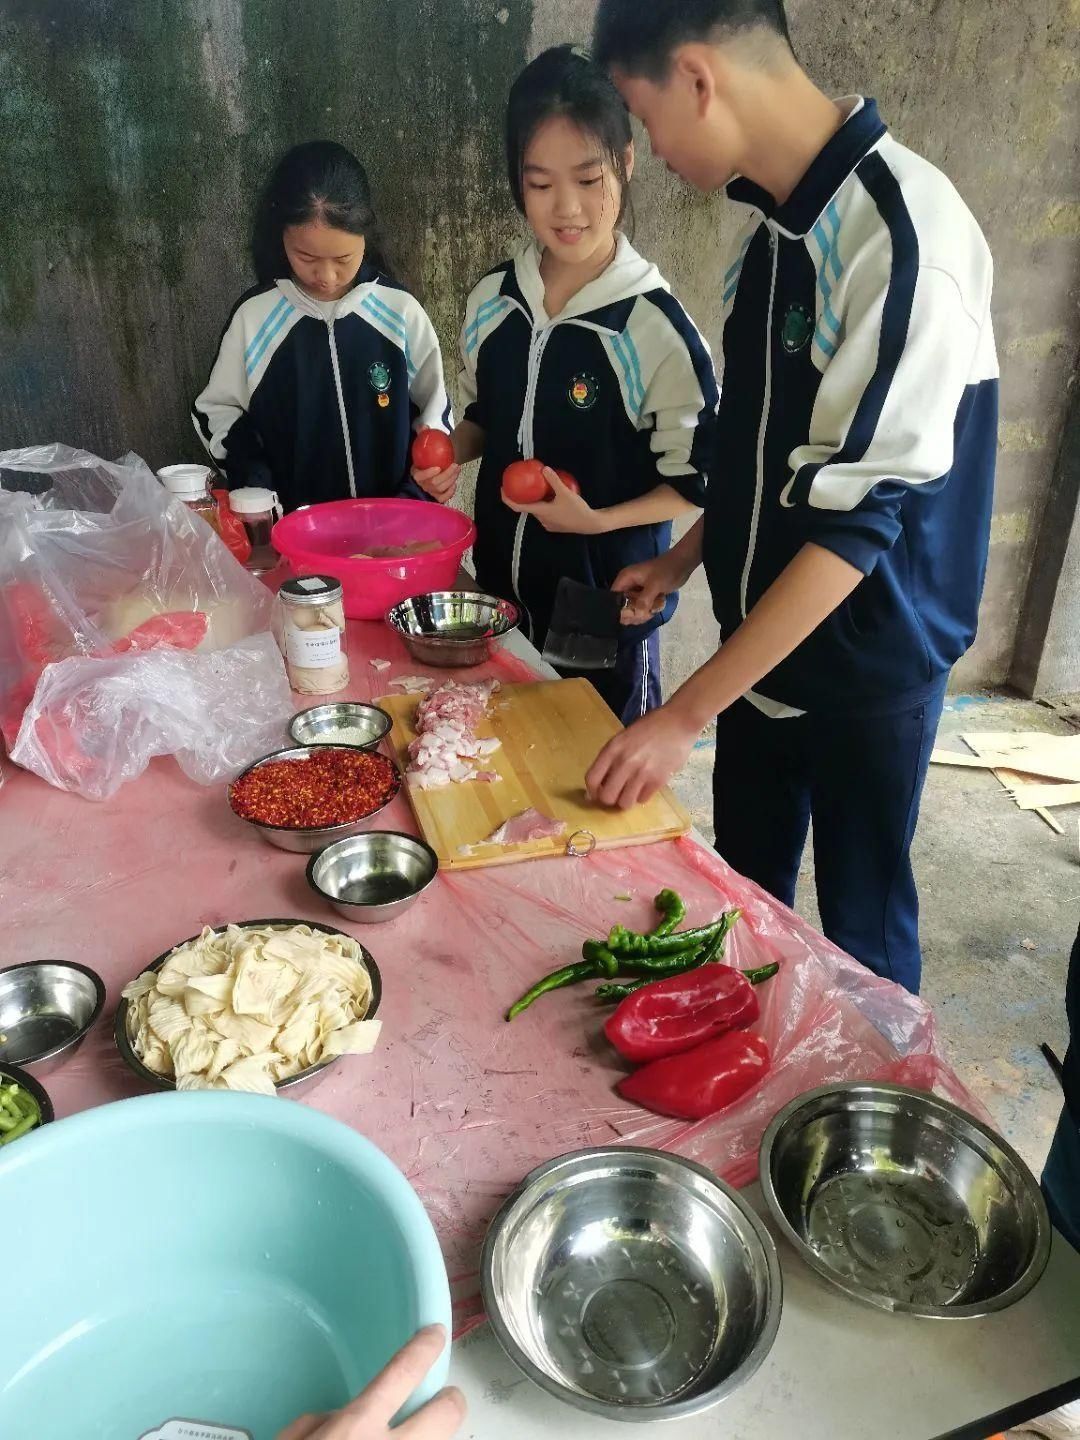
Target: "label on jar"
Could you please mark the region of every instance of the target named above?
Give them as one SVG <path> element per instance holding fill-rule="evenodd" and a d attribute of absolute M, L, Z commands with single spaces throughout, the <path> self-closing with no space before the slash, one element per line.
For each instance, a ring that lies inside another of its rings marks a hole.
<path fill-rule="evenodd" d="M 335 626 L 313 630 L 303 630 L 287 622 L 284 629 L 286 659 L 289 665 L 299 668 L 314 669 L 328 668 L 342 662 L 341 631 Z"/>
<path fill-rule="evenodd" d="M 171 1418 L 157 1428 L 143 1435 L 139 1440 L 252 1440 L 250 1431 L 238 1429 L 201 1421 L 179 1418 Z"/>

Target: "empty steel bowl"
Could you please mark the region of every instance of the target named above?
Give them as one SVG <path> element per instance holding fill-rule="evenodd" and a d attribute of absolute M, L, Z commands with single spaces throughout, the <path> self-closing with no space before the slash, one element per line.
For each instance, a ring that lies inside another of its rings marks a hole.
<path fill-rule="evenodd" d="M 79 964 L 58 960 L 21 963 L 0 971 L 0 1063 L 32 1067 L 40 1075 L 52 1072 L 74 1053 L 102 1010 L 106 991 L 98 974 Z"/>
<path fill-rule="evenodd" d="M 1051 1227 L 1039 1187 L 1020 1157 L 985 1125 L 937 1096 L 899 1086 L 849 1083 L 823 1087 L 799 1097 L 778 1113 L 765 1133 L 760 1153 L 760 1178 L 767 1205 L 784 1235 L 813 1270 L 854 1298 L 887 1310 L 934 1318 L 967 1318 L 1003 1310 L 1026 1294 L 1041 1277 L 1049 1256 Z"/>
<path fill-rule="evenodd" d="M 416 596 L 402 602 L 387 612 L 386 621 L 403 639 L 411 655 L 420 662 L 435 667 L 461 667 L 479 665 L 489 658 L 493 641 L 515 629 L 521 614 L 513 604 L 489 595 L 460 591 L 439 591 Z"/>
<path fill-rule="evenodd" d="M 310 854 L 320 851 L 336 841 L 357 834 L 390 804 L 400 791 L 401 781 L 400 771 L 388 760 L 394 772 L 393 788 L 385 800 L 368 814 L 354 821 L 327 827 L 307 827 L 274 825 L 238 816 L 253 827 L 267 842 L 279 848 L 293 853 Z M 333 748 L 326 745 L 298 747 L 273 753 L 257 760 L 237 777 L 238 781 L 255 769 L 268 763 L 280 761 L 297 761 L 308 758 L 320 749 Z M 232 786 L 228 796 L 232 807 Z M 338 747 L 352 750 L 356 747 Z"/>
<path fill-rule="evenodd" d="M 438 871 L 438 859 L 432 848 L 413 836 L 396 832 L 370 831 L 337 842 L 313 857 L 307 865 L 307 879 L 312 888 L 343 916 L 364 923 L 379 923 L 393 919 L 408 909 L 432 882 Z"/>
<path fill-rule="evenodd" d="M 31 1127 L 31 1131 L 38 1129 L 54 1120 L 55 1116 L 53 1105 L 47 1092 L 34 1076 L 22 1068 L 8 1064 L 0 1064 L 0 1084 L 7 1082 L 14 1082 L 31 1095 L 36 1103 L 39 1111 L 39 1118 L 36 1124 Z M 0 1156 L 5 1152 L 0 1147 Z"/>
<path fill-rule="evenodd" d="M 307 747 L 319 744 L 346 744 L 353 748 L 373 751 L 392 728 L 392 718 L 383 710 L 376 706 L 355 702 L 341 702 L 324 704 L 307 709 L 294 716 L 289 726 L 289 736 L 298 746 Z M 346 732 L 362 732 L 364 739 L 341 739 Z"/>
<path fill-rule="evenodd" d="M 544 1390 L 590 1413 L 628 1422 L 673 1419 L 695 1414 L 725 1399 L 754 1373 L 773 1345 L 781 1314 L 781 1279 L 774 1244 L 760 1221 L 735 1192 L 700 1165 L 670 1154 L 629 1147 L 587 1149 L 550 1162 L 533 1171 L 497 1213 L 485 1241 L 481 1271 L 484 1305 L 496 1334 L 512 1360 Z"/>
<path fill-rule="evenodd" d="M 127 1030 L 128 1000 L 121 999 L 114 1016 L 113 1030 L 115 1043 L 122 1059 L 139 1079 L 153 1088 L 161 1090 L 175 1090 L 175 1080 L 148 1068 L 135 1052 Z M 307 919 L 287 918 L 270 918 L 235 922 L 241 929 L 269 927 L 287 929 L 300 925 L 331 935 L 345 935 L 340 931 Z M 381 999 L 381 975 L 373 956 L 361 945 L 361 960 L 369 975 L 372 989 L 371 1000 L 365 1019 L 375 1018 Z M 336 1057 L 304 1069 L 292 1076 L 274 1083 L 278 1092 L 299 1089 L 336 1062 Z M 158 971 L 176 950 L 198 938 L 194 935 L 172 947 L 137 973 Z M 217 932 L 225 930 L 227 926 L 210 927 Z M 356 944 L 354 937 L 345 936 Z"/>

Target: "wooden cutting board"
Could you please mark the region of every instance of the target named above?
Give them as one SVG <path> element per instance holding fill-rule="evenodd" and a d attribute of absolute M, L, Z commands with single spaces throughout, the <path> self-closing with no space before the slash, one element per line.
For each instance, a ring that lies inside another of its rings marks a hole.
<path fill-rule="evenodd" d="M 623 728 L 588 681 L 575 679 L 503 687 L 492 699 L 488 718 L 476 733 L 499 736 L 501 748 L 479 764 L 500 774 L 498 783 L 467 782 L 425 792 L 405 785 L 423 835 L 446 869 L 468 869 L 565 854 L 568 840 L 578 831 L 592 832 L 598 849 L 639 845 L 680 836 L 690 829 L 690 815 L 667 790 L 632 811 L 614 810 L 593 804 L 585 794 L 584 777 L 603 745 Z M 505 821 L 531 807 L 567 825 L 563 835 L 514 844 L 486 846 L 462 854 L 464 847 L 475 847 Z M 421 696 L 393 695 L 376 702 L 394 718 L 390 737 L 395 758 L 404 771 L 408 763 L 407 747 L 415 737 L 414 719 Z M 575 844 L 587 845 L 587 838 L 579 836 Z"/>

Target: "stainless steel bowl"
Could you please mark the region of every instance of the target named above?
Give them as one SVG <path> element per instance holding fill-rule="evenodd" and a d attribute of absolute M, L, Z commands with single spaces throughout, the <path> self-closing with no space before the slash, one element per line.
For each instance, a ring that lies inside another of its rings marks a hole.
<path fill-rule="evenodd" d="M 802 1258 L 820 1275 L 852 1297 L 883 1309 L 932 1318 L 967 1318 L 1003 1310 L 1029 1292 L 1041 1276 L 1049 1258 L 1051 1230 L 1046 1207 L 1034 1177 L 1014 1150 L 978 1120 L 936 1096 L 899 1086 L 850 1083 L 822 1087 L 797 1098 L 777 1114 L 764 1135 L 759 1161 L 762 1190 L 775 1221 Z"/>
<path fill-rule="evenodd" d="M 122 1059 L 143 1082 L 158 1090 L 175 1090 L 174 1080 L 149 1069 L 136 1054 L 127 1031 L 128 1000 L 121 999 L 114 1016 L 113 1030 L 115 1043 Z M 339 930 L 307 919 L 293 918 L 270 918 L 233 922 L 241 928 L 271 927 L 287 929 L 300 924 L 329 935 L 345 935 Z M 360 944 L 361 960 L 369 974 L 372 988 L 371 1003 L 364 1019 L 375 1018 L 381 999 L 381 973 L 372 955 Z M 337 1062 L 337 1057 L 299 1071 L 296 1075 L 274 1083 L 276 1091 L 296 1090 Z M 194 935 L 172 947 L 140 970 L 139 974 L 158 971 L 176 950 L 198 938 Z M 210 927 L 218 934 L 228 926 Z M 354 937 L 344 936 L 359 945 Z"/>
<path fill-rule="evenodd" d="M 341 702 L 321 705 L 307 709 L 294 716 L 289 726 L 289 736 L 298 746 L 307 747 L 319 744 L 348 744 L 352 749 L 374 750 L 392 728 L 392 718 L 387 712 L 376 706 L 355 702 Z M 357 729 L 365 732 L 367 737 L 363 742 L 342 741 L 337 738 L 343 729 Z"/>
<path fill-rule="evenodd" d="M 335 843 L 311 858 L 307 867 L 307 879 L 313 890 L 345 917 L 364 923 L 379 923 L 392 920 L 412 906 L 438 873 L 438 859 L 433 849 L 421 840 L 407 834 L 384 831 L 370 831 Z"/>
<path fill-rule="evenodd" d="M 520 611 L 511 603 L 489 595 L 460 591 L 439 591 L 416 596 L 405 600 L 387 612 L 386 621 L 403 639 L 411 655 L 421 663 L 440 668 L 473 666 L 484 663 L 489 657 L 493 641 L 516 628 L 520 618 Z"/>
<path fill-rule="evenodd" d="M 0 1067 L 0 1083 L 13 1081 L 32 1095 L 38 1106 L 40 1117 L 37 1124 L 31 1128 L 30 1133 L 55 1119 L 54 1107 L 46 1090 L 33 1075 L 26 1070 L 14 1065 L 3 1063 Z M 0 1148 L 0 1156 L 5 1152 Z"/>
<path fill-rule="evenodd" d="M 733 1190 L 700 1165 L 673 1155 L 645 1149 L 616 1147 L 582 1150 L 534 1169 L 496 1215 L 485 1242 L 480 1270 L 484 1304 L 495 1332 L 511 1359 L 542 1388 L 581 1409 L 615 1420 L 648 1421 L 686 1417 L 726 1399 L 756 1371 L 774 1342 L 781 1312 L 781 1279 L 774 1244 L 759 1219 Z"/>
<path fill-rule="evenodd" d="M 33 1067 L 40 1076 L 58 1068 L 74 1053 L 100 1014 L 104 1004 L 105 988 L 98 974 L 83 965 L 59 960 L 20 963 L 0 971 L 0 1063 Z"/>
<path fill-rule="evenodd" d="M 319 851 L 336 841 L 359 833 L 367 826 L 396 798 L 401 786 L 401 772 L 388 760 L 394 771 L 394 783 L 392 791 L 385 801 L 369 814 L 354 821 L 330 827 L 293 827 L 267 824 L 237 816 L 250 825 L 270 844 L 292 853 L 311 854 Z M 255 769 L 269 763 L 283 760 L 294 761 L 308 758 L 319 751 L 329 748 L 345 749 L 355 754 L 355 746 L 331 746 L 323 744 L 316 746 L 303 746 L 275 752 L 261 758 L 248 767 L 237 777 L 238 781 Z M 230 808 L 232 789 L 230 785 Z"/>

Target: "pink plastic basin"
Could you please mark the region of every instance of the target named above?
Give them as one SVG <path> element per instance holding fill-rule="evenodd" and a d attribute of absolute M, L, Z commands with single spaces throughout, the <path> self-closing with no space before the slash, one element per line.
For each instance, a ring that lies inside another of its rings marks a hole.
<path fill-rule="evenodd" d="M 430 591 L 454 588 L 464 552 L 475 542 L 476 530 L 471 520 L 460 512 L 436 503 L 404 499 L 348 499 L 309 506 L 290 513 L 276 524 L 272 533 L 273 544 L 296 574 L 331 574 L 342 581 L 346 616 L 356 619 L 378 619 L 403 599 Z M 374 547 L 395 546 L 438 540 L 441 549 L 403 558 L 349 558 L 357 552 Z"/>

